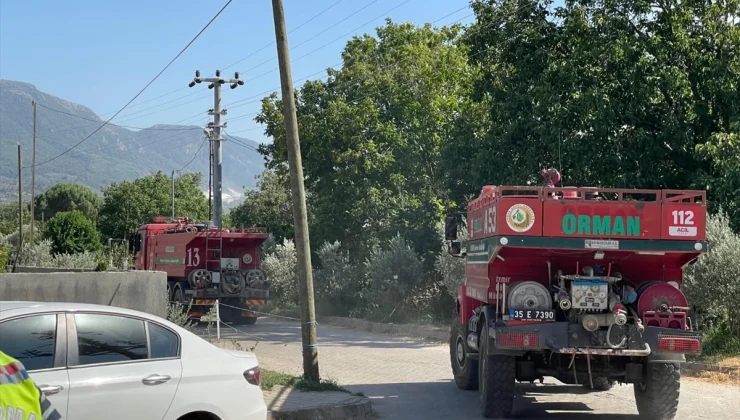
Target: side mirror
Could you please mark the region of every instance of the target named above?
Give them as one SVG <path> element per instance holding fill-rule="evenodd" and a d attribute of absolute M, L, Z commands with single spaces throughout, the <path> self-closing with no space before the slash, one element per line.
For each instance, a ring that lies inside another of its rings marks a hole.
<path fill-rule="evenodd" d="M 452 241 L 448 246 L 448 253 L 453 256 L 459 256 L 461 253 L 461 243 L 456 241 Z"/>
<path fill-rule="evenodd" d="M 450 241 L 457 241 L 457 230 L 458 226 L 457 222 L 457 218 L 453 216 L 448 216 L 445 221 L 445 240 Z"/>

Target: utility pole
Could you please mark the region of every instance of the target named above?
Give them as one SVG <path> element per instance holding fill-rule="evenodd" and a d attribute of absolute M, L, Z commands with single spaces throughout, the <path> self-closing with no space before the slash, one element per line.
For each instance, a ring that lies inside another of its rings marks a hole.
<path fill-rule="evenodd" d="M 295 241 L 297 260 L 301 312 L 303 353 L 303 365 L 304 375 L 318 381 L 320 377 L 318 359 L 314 296 L 310 247 L 303 173 L 296 108 L 294 97 L 285 19 L 282 0 L 272 0 L 277 49 L 280 73 L 283 106 L 290 173 L 290 179 L 295 231 Z"/>
<path fill-rule="evenodd" d="M 209 221 L 213 220 L 212 219 L 212 208 L 213 186 L 213 142 L 209 142 L 209 194 L 208 198 L 209 214 Z M 210 139 L 210 134 L 209 137 Z"/>
<path fill-rule="evenodd" d="M 30 215 L 30 243 L 32 243 L 35 235 L 34 227 L 35 217 L 35 177 L 36 155 L 36 134 L 37 108 L 35 100 L 32 100 L 33 112 L 33 128 L 32 151 L 31 181 L 31 192 Z"/>
<path fill-rule="evenodd" d="M 191 88 L 197 84 L 204 82 L 209 82 L 208 88 L 214 90 L 214 108 L 208 111 L 214 117 L 214 121 L 207 126 L 213 130 L 209 136 L 213 149 L 213 158 L 212 156 L 214 195 L 213 199 L 214 215 L 213 222 L 220 229 L 222 225 L 222 140 L 221 131 L 225 124 L 221 125 L 221 116 L 226 115 L 226 110 L 221 110 L 221 86 L 226 83 L 230 84 L 230 88 L 234 90 L 237 86 L 245 84 L 239 78 L 239 74 L 237 71 L 233 79 L 222 79 L 220 70 L 216 70 L 216 78 L 200 78 L 200 70 L 196 70 L 195 77 L 189 85 Z"/>
<path fill-rule="evenodd" d="M 23 214 L 22 191 L 22 161 L 21 146 L 19 143 L 17 146 L 18 162 L 18 200 L 19 228 L 18 251 L 18 256 L 20 256 L 23 244 L 23 233 L 22 229 L 23 225 Z"/>
<path fill-rule="evenodd" d="M 171 206 L 172 220 L 175 220 L 175 170 L 172 171 L 171 180 Z"/>

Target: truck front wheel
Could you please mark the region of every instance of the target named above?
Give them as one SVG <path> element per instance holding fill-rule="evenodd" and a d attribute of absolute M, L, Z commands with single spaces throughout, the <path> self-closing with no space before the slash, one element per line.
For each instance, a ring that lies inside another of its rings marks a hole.
<path fill-rule="evenodd" d="M 515 356 L 497 355 L 488 355 L 489 337 L 487 324 L 483 323 L 480 341 L 479 377 L 480 401 L 481 412 L 485 418 L 508 418 L 513 411 L 516 371 L 516 360 Z"/>
<path fill-rule="evenodd" d="M 465 390 L 473 390 L 478 388 L 478 361 L 469 358 L 470 350 L 467 343 L 467 328 L 460 324 L 459 320 L 457 317 L 452 324 L 450 335 L 450 352 L 453 375 L 456 383 L 459 388 Z"/>
<path fill-rule="evenodd" d="M 634 384 L 634 393 L 638 412 L 642 418 L 654 420 L 673 420 L 677 412 L 680 389 L 680 369 L 675 364 L 657 363 L 651 363 L 647 365 L 646 375 L 642 383 L 638 383 Z"/>

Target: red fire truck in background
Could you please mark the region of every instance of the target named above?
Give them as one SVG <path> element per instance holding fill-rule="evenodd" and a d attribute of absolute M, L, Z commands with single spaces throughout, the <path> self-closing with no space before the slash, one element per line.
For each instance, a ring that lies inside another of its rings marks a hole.
<path fill-rule="evenodd" d="M 260 251 L 262 243 L 269 237 L 264 228 L 219 229 L 207 224 L 197 224 L 181 216 L 174 220 L 159 216 L 150 223 L 140 226 L 134 240 L 134 255 L 135 269 L 163 271 L 167 273 L 167 295 L 169 300 L 182 304 L 184 308 L 190 308 L 189 316 L 196 319 L 208 312 L 217 299 L 223 304 L 218 310 L 222 321 L 238 324 L 254 324 L 258 316 L 257 312 L 269 297 L 269 285 L 264 272 L 260 266 Z"/>
<path fill-rule="evenodd" d="M 706 191 L 600 189 L 596 188 L 556 187 L 561 175 L 555 170 L 545 171 L 545 186 L 488 186 L 468 205 L 467 220 L 468 238 L 464 251 L 457 239 L 457 218 L 447 217 L 446 234 L 451 254 L 466 258 L 465 281 L 458 289 L 457 317 L 450 334 L 451 364 L 456 383 L 461 389 L 481 391 L 481 410 L 484 417 L 508 418 L 514 409 L 515 381 L 532 382 L 550 375 L 567 384 L 583 384 L 590 391 L 609 390 L 616 382 L 633 384 L 637 408 L 641 417 L 656 420 L 674 419 L 678 405 L 681 366 L 686 360 L 685 355 L 701 353 L 701 334 L 693 330 L 688 316 L 688 302 L 681 290 L 683 270 L 706 252 Z"/>

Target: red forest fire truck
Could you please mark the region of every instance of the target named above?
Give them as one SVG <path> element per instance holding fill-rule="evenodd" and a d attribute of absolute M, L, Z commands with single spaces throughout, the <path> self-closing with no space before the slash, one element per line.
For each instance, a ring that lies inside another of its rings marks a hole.
<path fill-rule="evenodd" d="M 255 323 L 258 316 L 256 312 L 269 297 L 268 281 L 260 265 L 260 246 L 269 236 L 264 228 L 219 229 L 206 224 L 195 224 L 186 218 L 179 217 L 175 221 L 158 215 L 149 223 L 141 226 L 134 239 L 135 269 L 165 271 L 168 278 L 167 296 L 169 300 L 182 304 L 184 308 L 190 307 L 189 315 L 196 319 L 207 312 L 217 299 L 222 304 L 218 313 L 223 321 L 250 325 Z"/>
<path fill-rule="evenodd" d="M 457 386 L 466 390 L 479 389 L 482 414 L 488 418 L 508 418 L 513 411 L 515 381 L 531 382 L 551 376 L 567 384 L 581 384 L 591 391 L 608 390 L 618 382 L 633 384 L 636 404 L 641 417 L 656 420 L 674 419 L 678 404 L 681 366 L 687 354 L 701 353 L 701 334 L 692 330 L 687 299 L 681 290 L 683 269 L 706 253 L 706 191 L 638 190 L 556 187 L 561 174 L 553 170 L 544 172 L 544 187 L 484 186 L 479 197 L 469 203 L 467 215 L 468 238 L 464 252 L 457 241 L 457 220 L 453 215 L 446 220 L 446 237 L 451 254 L 466 258 L 465 281 L 457 290 L 457 317 L 451 329 L 450 344 L 451 364 Z"/>

